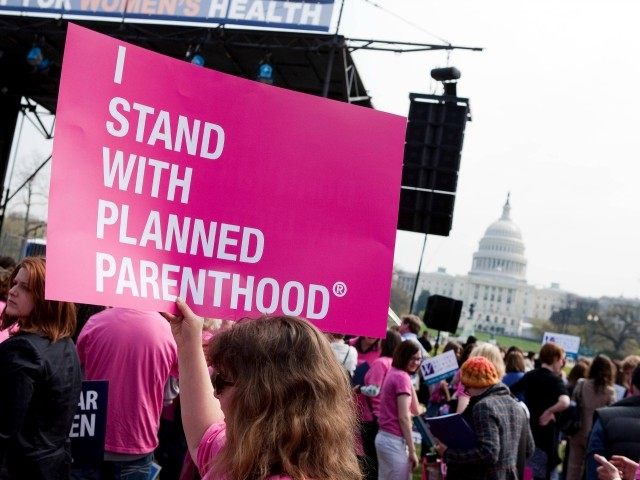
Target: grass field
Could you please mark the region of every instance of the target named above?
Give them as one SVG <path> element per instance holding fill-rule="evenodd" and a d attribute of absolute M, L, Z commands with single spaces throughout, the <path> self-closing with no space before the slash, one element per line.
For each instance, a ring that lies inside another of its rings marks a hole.
<path fill-rule="evenodd" d="M 541 346 L 541 341 L 535 341 L 523 338 L 515 337 L 511 337 L 500 335 L 493 335 L 483 332 L 476 332 L 475 337 L 484 342 L 489 341 L 493 338 L 497 343 L 500 346 L 507 348 L 511 346 L 517 346 L 525 352 L 530 351 L 538 352 Z M 429 329 L 431 342 L 434 344 L 437 332 Z M 440 353 L 446 342 L 442 342 L 439 349 Z M 466 338 L 459 339 L 464 342 Z"/>
<path fill-rule="evenodd" d="M 517 346 L 525 352 L 529 351 L 538 352 L 542 346 L 541 341 L 534 341 L 527 339 L 514 337 L 510 337 L 499 335 L 494 335 L 495 339 L 498 345 L 508 348 L 511 346 Z M 482 332 L 477 332 L 475 336 L 482 341 L 488 341 L 492 338 L 490 334 Z"/>

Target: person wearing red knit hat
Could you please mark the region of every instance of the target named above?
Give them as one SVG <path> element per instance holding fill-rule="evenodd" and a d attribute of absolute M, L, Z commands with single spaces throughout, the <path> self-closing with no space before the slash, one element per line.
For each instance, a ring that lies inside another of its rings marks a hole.
<path fill-rule="evenodd" d="M 527 457 L 533 453 L 533 441 L 525 411 L 511 395 L 509 389 L 500 382 L 500 377 L 493 363 L 483 357 L 471 357 L 461 367 L 460 375 L 467 394 L 472 398 L 462 416 L 476 433 L 477 439 L 475 447 L 468 449 L 450 449 L 442 443 L 437 443 L 436 448 L 447 465 L 447 480 L 515 480 L 519 478 L 517 465 L 520 442 L 524 440 Z"/>

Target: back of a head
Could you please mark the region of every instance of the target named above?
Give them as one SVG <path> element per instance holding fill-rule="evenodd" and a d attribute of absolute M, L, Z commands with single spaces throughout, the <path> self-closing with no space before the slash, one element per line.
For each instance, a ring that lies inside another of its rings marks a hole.
<path fill-rule="evenodd" d="M 349 382 L 323 334 L 305 320 L 284 316 L 239 321 L 230 328 L 219 333 L 212 339 L 208 354 L 210 364 L 236 385 L 230 411 L 226 412 L 227 441 L 223 450 L 213 466 L 214 471 L 225 472 L 229 478 L 261 478 L 269 474 L 284 474 L 297 478 L 356 478 L 358 469 L 353 442 L 356 420 Z"/>
<path fill-rule="evenodd" d="M 567 376 L 567 383 L 572 386 L 576 385 L 579 379 L 586 377 L 589 369 L 589 363 L 582 361 L 578 361 L 572 368 Z"/>
<path fill-rule="evenodd" d="M 385 339 L 382 340 L 381 344 L 380 357 L 392 357 L 395 350 L 400 343 L 402 343 L 402 339 L 399 333 L 392 330 L 388 330 Z"/>
<path fill-rule="evenodd" d="M 521 372 L 525 372 L 525 364 L 524 357 L 521 351 L 513 350 L 510 352 L 508 352 L 505 358 L 505 371 L 508 373 Z"/>
<path fill-rule="evenodd" d="M 507 355 L 512 352 L 518 352 L 522 354 L 524 358 L 524 353 L 520 347 L 513 345 L 507 349 L 506 354 Z"/>
<path fill-rule="evenodd" d="M 11 287 L 11 277 L 13 269 L 0 268 L 0 301 L 6 302 L 8 295 L 9 290 Z"/>
<path fill-rule="evenodd" d="M 621 369 L 625 372 L 632 372 L 640 363 L 640 356 L 636 355 L 628 355 L 628 356 L 624 358 L 621 365 Z"/>
<path fill-rule="evenodd" d="M 465 344 L 462 350 L 460 357 L 459 363 L 462 365 L 470 357 L 471 353 L 476 346 L 476 343 L 473 343 L 469 344 Z"/>
<path fill-rule="evenodd" d="M 12 257 L 6 256 L 0 256 L 0 268 L 5 269 L 11 271 L 15 268 L 16 264 L 16 260 Z"/>
<path fill-rule="evenodd" d="M 548 342 L 541 347 L 539 355 L 539 359 L 542 364 L 551 365 L 555 362 L 564 357 L 565 352 L 563 348 L 557 344 L 552 342 Z"/>
<path fill-rule="evenodd" d="M 613 385 L 614 381 L 614 366 L 610 359 L 605 355 L 597 355 L 592 362 L 589 368 L 588 378 L 593 380 L 596 390 L 600 391 L 607 386 Z"/>
<path fill-rule="evenodd" d="M 402 323 L 407 325 L 409 329 L 412 333 L 417 335 L 421 329 L 421 322 L 419 318 L 415 315 L 411 314 L 412 315 L 406 315 L 402 316 Z"/>
<path fill-rule="evenodd" d="M 483 389 L 497 384 L 502 378 L 497 371 L 493 362 L 488 358 L 481 356 L 472 356 L 461 366 L 460 373 L 460 380 L 464 386 L 474 388 Z"/>
<path fill-rule="evenodd" d="M 502 354 L 497 346 L 489 343 L 484 343 L 476 346 L 472 351 L 470 357 L 480 356 L 485 358 L 492 362 L 495 367 L 498 374 L 501 379 L 505 373 L 505 366 Z"/>
<path fill-rule="evenodd" d="M 631 382 L 634 388 L 635 392 L 636 395 L 640 395 L 640 365 L 636 366 L 632 373 L 631 378 Z"/>
<path fill-rule="evenodd" d="M 444 348 L 442 353 L 444 353 L 451 350 L 453 351 L 459 363 L 462 353 L 463 349 L 461 345 L 457 342 L 452 340 L 447 343 Z"/>

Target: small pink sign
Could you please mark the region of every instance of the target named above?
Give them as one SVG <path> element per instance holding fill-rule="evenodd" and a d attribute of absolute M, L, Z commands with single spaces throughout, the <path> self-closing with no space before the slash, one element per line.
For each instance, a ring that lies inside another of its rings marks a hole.
<path fill-rule="evenodd" d="M 46 298 L 161 311 L 175 311 L 175 296 L 183 298 L 202 316 L 231 319 L 268 314 L 302 315 L 325 331 L 383 337 L 389 302 L 406 118 L 400 117 L 242 79 L 170 58 L 70 24 L 67 36 L 60 89 L 50 191 L 47 257 Z"/>

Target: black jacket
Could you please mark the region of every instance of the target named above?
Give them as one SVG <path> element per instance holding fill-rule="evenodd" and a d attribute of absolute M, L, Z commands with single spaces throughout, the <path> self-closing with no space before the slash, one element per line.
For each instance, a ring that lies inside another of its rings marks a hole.
<path fill-rule="evenodd" d="M 605 453 L 608 459 L 611 455 L 622 455 L 635 460 L 640 459 L 640 396 L 634 395 L 621 400 L 610 406 L 597 409 L 594 414 L 594 424 L 597 419 L 600 419 L 603 429 L 603 436 L 604 444 L 606 449 Z"/>
<path fill-rule="evenodd" d="M 68 447 L 68 436 L 79 399 L 82 377 L 80 364 L 73 341 L 68 338 L 52 343 L 45 337 L 32 333 L 19 333 L 0 343 L 0 440 L 0 463 L 4 458 L 9 477 L 33 480 L 67 478 L 70 461 Z"/>

